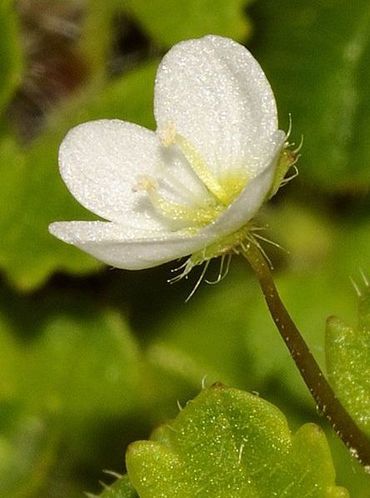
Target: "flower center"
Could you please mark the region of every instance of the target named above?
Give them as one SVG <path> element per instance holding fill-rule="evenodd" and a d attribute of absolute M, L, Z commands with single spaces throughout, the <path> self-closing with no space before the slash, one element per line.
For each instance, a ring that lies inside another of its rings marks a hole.
<path fill-rule="evenodd" d="M 184 137 L 176 132 L 174 125 L 169 125 L 160 136 L 161 143 L 165 147 L 176 144 L 182 153 L 191 169 L 210 194 L 207 200 L 201 204 L 190 205 L 186 205 L 171 201 L 159 193 L 159 186 L 156 180 L 148 176 L 140 177 L 138 184 L 138 189 L 146 191 L 154 208 L 163 215 L 175 221 L 183 221 L 186 226 L 187 231 L 193 232 L 215 220 L 230 204 L 240 193 L 246 185 L 248 178 L 244 170 L 238 171 L 230 172 L 221 179 L 217 178 L 210 168 L 205 160 L 196 148 Z"/>
<path fill-rule="evenodd" d="M 182 136 L 176 133 L 174 141 L 179 147 L 194 172 L 206 187 L 210 193 L 212 193 L 217 200 L 222 204 L 226 206 L 228 205 L 230 201 L 229 196 L 217 179 L 210 170 L 204 159 L 192 144 Z"/>
<path fill-rule="evenodd" d="M 159 212 L 169 218 L 175 221 L 179 220 L 184 221 L 189 228 L 193 227 L 198 228 L 208 224 L 214 220 L 225 208 L 219 204 L 211 204 L 203 206 L 199 206 L 193 207 L 173 202 L 165 198 L 159 194 L 157 182 L 148 176 L 144 176 L 139 179 L 138 188 L 146 191 L 154 208 Z"/>

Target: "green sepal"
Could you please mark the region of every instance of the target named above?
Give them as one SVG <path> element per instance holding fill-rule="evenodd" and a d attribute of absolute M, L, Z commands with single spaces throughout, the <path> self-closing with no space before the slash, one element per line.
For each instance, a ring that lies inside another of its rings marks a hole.
<path fill-rule="evenodd" d="M 298 151 L 290 148 L 289 144 L 285 144 L 285 145 L 280 155 L 277 165 L 273 182 L 272 186 L 267 196 L 267 199 L 271 199 L 277 192 L 282 185 L 290 179 L 285 179 L 286 175 L 290 168 L 294 166 L 299 158 Z"/>

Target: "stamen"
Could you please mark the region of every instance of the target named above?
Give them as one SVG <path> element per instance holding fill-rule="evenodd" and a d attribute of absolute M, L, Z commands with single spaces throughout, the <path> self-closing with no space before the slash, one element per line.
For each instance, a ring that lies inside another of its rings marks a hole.
<path fill-rule="evenodd" d="M 157 191 L 149 190 L 148 195 L 154 207 L 156 208 L 166 216 L 174 220 L 180 220 L 192 225 L 202 226 L 213 221 L 221 212 L 220 206 L 214 206 L 207 208 L 192 208 L 166 200 L 157 193 Z"/>
<path fill-rule="evenodd" d="M 163 146 L 167 147 L 173 144 L 177 144 L 180 149 L 189 163 L 194 172 L 207 188 L 219 201 L 225 205 L 228 205 L 230 201 L 230 197 L 210 170 L 204 159 L 190 142 L 184 137 L 176 132 L 176 128 L 175 124 L 170 122 L 164 129 L 159 132 L 159 137 Z"/>
<path fill-rule="evenodd" d="M 158 187 L 156 180 L 148 176 L 143 176 L 138 179 L 137 190 L 145 190 L 153 206 L 164 215 L 174 220 L 181 220 L 193 226 L 202 226 L 211 222 L 223 211 L 222 206 L 218 205 L 193 208 L 170 201 L 160 196 L 157 191 Z"/>
<path fill-rule="evenodd" d="M 175 142 L 176 132 L 176 127 L 174 123 L 171 122 L 167 124 L 167 125 L 164 129 L 160 131 L 159 136 L 161 142 L 164 147 L 168 147 L 169 146 Z"/>
<path fill-rule="evenodd" d="M 195 173 L 208 189 L 222 204 L 227 205 L 229 204 L 230 200 L 229 196 L 220 184 L 215 176 L 211 172 L 203 158 L 190 142 L 189 142 L 182 136 L 176 133 L 175 142 L 180 148 Z"/>
<path fill-rule="evenodd" d="M 181 178 L 171 168 L 167 168 L 164 176 L 163 174 L 162 180 L 164 184 L 178 195 L 186 199 L 191 199 L 197 202 L 197 197 L 195 197 L 194 191 L 183 182 Z"/>
<path fill-rule="evenodd" d="M 161 214 L 176 221 L 180 221 L 187 225 L 187 232 L 190 234 L 202 227 L 214 221 L 240 193 L 248 180 L 242 172 L 236 172 L 232 175 L 228 175 L 223 179 L 219 179 L 213 173 L 202 156 L 190 142 L 176 131 L 176 127 L 174 123 L 169 122 L 166 127 L 158 131 L 159 138 L 163 146 L 168 147 L 173 144 L 177 145 L 187 161 L 191 169 L 213 197 L 209 197 L 200 203 L 198 199 L 186 185 L 181 184 L 171 168 L 167 168 L 163 173 L 161 180 L 162 187 L 167 185 L 175 194 L 175 199 L 179 199 L 180 203 L 172 201 L 160 194 L 156 180 L 144 176 L 138 183 L 137 189 L 145 190 L 154 208 L 158 210 Z M 184 198 L 184 205 L 180 200 Z"/>
<path fill-rule="evenodd" d="M 149 176 L 145 175 L 142 175 L 138 177 L 137 185 L 136 183 L 135 191 L 145 191 L 149 193 L 151 191 L 155 191 L 158 187 L 158 185 L 155 179 Z"/>

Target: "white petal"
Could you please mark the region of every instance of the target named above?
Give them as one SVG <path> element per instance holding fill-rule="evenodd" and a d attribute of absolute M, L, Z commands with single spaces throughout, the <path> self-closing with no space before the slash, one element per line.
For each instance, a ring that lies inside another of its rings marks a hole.
<path fill-rule="evenodd" d="M 59 158 L 61 174 L 70 191 L 79 202 L 97 215 L 112 221 L 123 222 L 127 225 L 155 228 L 159 228 L 162 223 L 153 219 L 152 207 L 148 200 L 146 193 L 137 189 L 140 177 L 153 174 L 156 166 L 160 160 L 160 146 L 155 133 L 137 125 L 117 120 L 99 120 L 86 123 L 73 128 L 67 135 L 60 147 Z"/>
<path fill-rule="evenodd" d="M 221 238 L 238 230 L 253 218 L 263 203 L 272 186 L 279 157 L 286 138 L 285 134 L 281 131 L 277 131 L 274 136 L 274 140 L 270 144 L 270 151 L 269 158 L 259 174 L 249 182 L 238 197 L 214 223 L 204 228 L 201 233 L 207 240 Z"/>
<path fill-rule="evenodd" d="M 158 182 L 159 192 L 165 198 L 173 202 L 188 205 L 192 207 L 205 203 L 209 199 L 213 198 L 202 182 L 198 178 L 181 152 L 175 148 L 168 148 L 162 147 L 161 154 L 162 161 L 156 171 L 156 178 Z"/>
<path fill-rule="evenodd" d="M 166 54 L 161 63 L 157 75 L 155 93 L 155 114 L 158 126 L 158 132 L 163 136 L 167 128 L 174 127 L 177 132 L 185 137 L 201 154 L 215 174 L 222 174 L 231 169 L 247 168 L 250 177 L 255 176 L 266 162 L 266 144 L 277 129 L 277 114 L 275 100 L 269 84 L 260 66 L 245 47 L 229 39 L 216 36 L 208 36 L 203 38 L 182 42 L 176 45 Z"/>
<path fill-rule="evenodd" d="M 119 268 L 132 270 L 148 268 L 188 255 L 206 246 L 208 243 L 204 236 L 191 237 L 178 233 L 141 230 L 122 226 L 115 223 L 96 221 L 91 222 L 73 221 L 71 222 L 56 222 L 49 226 L 50 233 L 60 239 L 77 247 L 109 265 Z"/>
<path fill-rule="evenodd" d="M 285 138 L 282 134 L 278 133 L 274 147 L 270 150 L 271 156 L 270 163 L 258 176 L 251 180 L 237 199 L 214 223 L 207 226 L 195 236 L 190 236 L 180 232 L 173 232 L 162 230 L 150 230 L 121 225 L 116 223 L 96 221 L 86 222 L 79 221 L 65 222 L 57 222 L 50 225 L 49 230 L 52 234 L 65 242 L 72 244 L 102 261 L 118 268 L 133 270 L 153 267 L 178 258 L 189 255 L 204 248 L 241 228 L 245 224 L 253 217 L 265 198 L 271 187 L 279 154 Z"/>

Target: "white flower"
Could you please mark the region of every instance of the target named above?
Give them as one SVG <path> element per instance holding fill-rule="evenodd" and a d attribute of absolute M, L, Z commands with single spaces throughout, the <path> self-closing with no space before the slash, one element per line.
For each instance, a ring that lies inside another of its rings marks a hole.
<path fill-rule="evenodd" d="M 246 226 L 273 190 L 278 162 L 287 136 L 278 129 L 276 105 L 271 88 L 261 68 L 246 48 L 231 40 L 216 35 L 178 43 L 163 58 L 156 77 L 154 111 L 157 124 L 156 132 L 120 120 L 99 120 L 80 125 L 70 131 L 61 145 L 59 157 L 61 174 L 70 191 L 82 205 L 108 221 L 85 221 L 57 222 L 50 225 L 50 232 L 61 240 L 74 245 L 110 265 L 126 269 L 141 269 L 151 267 L 188 255 L 193 255 L 185 271 L 193 265 L 227 252 L 238 246 L 246 236 Z"/>

